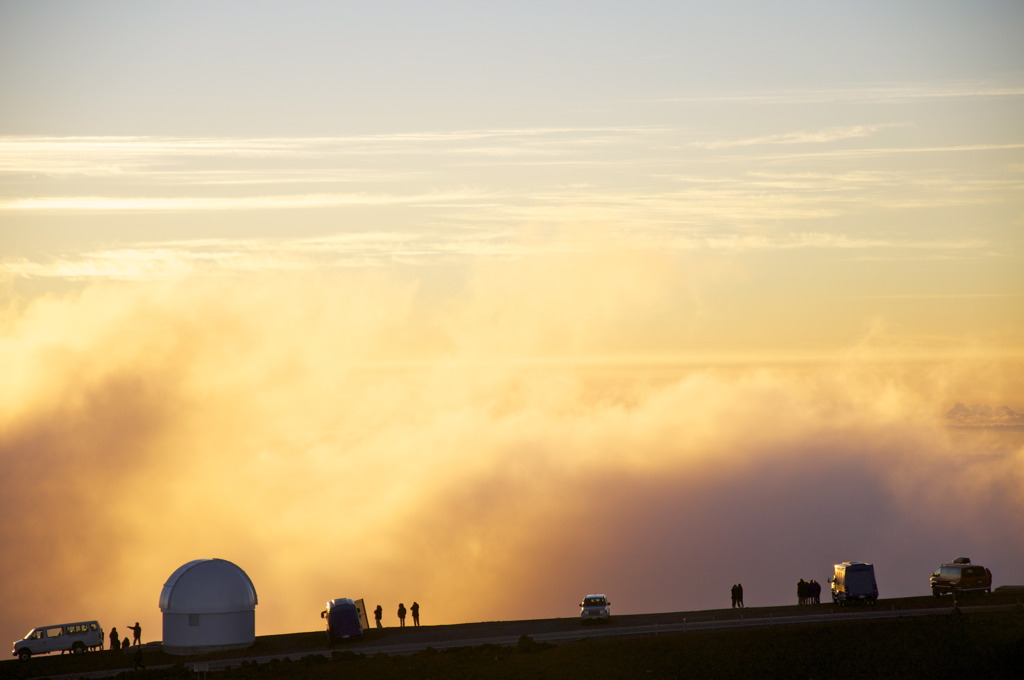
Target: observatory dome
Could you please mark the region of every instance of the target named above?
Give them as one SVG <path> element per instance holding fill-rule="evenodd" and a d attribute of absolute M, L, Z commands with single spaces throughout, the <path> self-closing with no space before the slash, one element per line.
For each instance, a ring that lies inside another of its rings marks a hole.
<path fill-rule="evenodd" d="M 166 613 L 185 613 L 190 614 L 234 612 L 252 610 L 257 604 L 257 595 L 251 580 L 243 570 L 231 562 L 221 559 L 197 559 L 182 565 L 171 575 L 165 584 L 160 597 L 160 609 Z"/>
<path fill-rule="evenodd" d="M 164 650 L 173 654 L 191 654 L 223 649 L 252 646 L 255 639 L 255 607 L 258 601 L 256 591 L 247 574 L 235 564 L 223 559 L 197 559 L 182 565 L 167 579 L 160 596 L 160 608 L 163 612 Z"/>

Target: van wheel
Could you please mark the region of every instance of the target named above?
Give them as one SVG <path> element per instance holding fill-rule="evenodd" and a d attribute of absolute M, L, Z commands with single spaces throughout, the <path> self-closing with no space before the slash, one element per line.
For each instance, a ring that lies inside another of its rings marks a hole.
<path fill-rule="evenodd" d="M 31 652 L 28 648 L 23 648 L 18 650 L 18 656 L 19 660 L 24 661 L 28 661 L 31 657 Z"/>
<path fill-rule="evenodd" d="M 75 642 L 71 650 L 73 654 L 81 654 L 85 652 L 85 648 L 84 644 L 80 642 Z"/>

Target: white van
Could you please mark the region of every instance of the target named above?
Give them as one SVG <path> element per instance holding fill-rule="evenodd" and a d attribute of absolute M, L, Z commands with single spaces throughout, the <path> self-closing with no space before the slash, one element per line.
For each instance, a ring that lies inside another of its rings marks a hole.
<path fill-rule="evenodd" d="M 861 562 L 845 562 L 834 565 L 834 576 L 830 578 L 832 598 L 833 602 L 843 605 L 851 601 L 864 601 L 870 604 L 876 603 L 878 598 L 878 590 L 873 565 Z"/>
<path fill-rule="evenodd" d="M 32 629 L 24 638 L 13 643 L 13 655 L 24 661 L 30 659 L 33 654 L 44 654 L 56 651 L 68 651 L 78 654 L 83 653 L 92 647 L 102 649 L 104 640 L 103 630 L 97 621 L 81 622 L 37 627 Z"/>

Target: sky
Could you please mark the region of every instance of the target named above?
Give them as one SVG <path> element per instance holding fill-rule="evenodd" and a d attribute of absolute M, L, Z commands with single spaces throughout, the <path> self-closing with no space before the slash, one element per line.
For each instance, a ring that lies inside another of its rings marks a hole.
<path fill-rule="evenodd" d="M 798 578 L 826 580 L 835 561 L 873 561 L 882 598 L 926 594 L 929 572 L 961 554 L 991 568 L 996 584 L 1024 584 L 1024 47 L 1024 6 L 1014 1 L 784 2 L 169 2 L 0 0 L 0 320 L 0 630 L 12 641 L 33 626 L 96 618 L 107 628 L 141 621 L 144 640 L 160 639 L 159 590 L 176 568 L 194 558 L 227 558 L 247 571 L 258 591 L 257 634 L 318 630 L 324 601 L 362 597 L 393 625 L 398 602 L 420 602 L 424 624 L 573 616 L 584 593 L 607 592 L 614 614 L 726 607 L 729 587 L 742 581 L 748 606 L 792 603 Z"/>

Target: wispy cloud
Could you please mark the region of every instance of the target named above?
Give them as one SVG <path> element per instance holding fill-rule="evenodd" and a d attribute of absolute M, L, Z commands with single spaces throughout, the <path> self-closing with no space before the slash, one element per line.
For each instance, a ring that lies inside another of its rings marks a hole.
<path fill-rule="evenodd" d="M 885 124 L 832 127 L 815 130 L 805 130 L 739 139 L 702 142 L 693 142 L 693 146 L 710 149 L 729 148 L 747 146 L 803 144 L 819 144 L 869 136 L 880 130 L 903 127 L 909 127 L 904 123 L 891 123 Z"/>
<path fill-rule="evenodd" d="M 197 274 L 229 274 L 376 266 L 399 263 L 433 263 L 453 257 L 523 258 L 545 253 L 554 254 L 588 253 L 593 249 L 585 240 L 554 238 L 540 240 L 524 239 L 497 227 L 456 234 L 443 230 L 356 232 L 309 238 L 258 238 L 206 239 L 136 243 L 34 259 L 25 257 L 0 259 L 0 274 L 35 279 L 94 280 L 150 280 L 175 278 Z M 733 253 L 744 252 L 813 250 L 866 253 L 985 253 L 992 245 L 981 239 L 919 241 L 862 237 L 820 232 L 797 232 L 774 234 L 684 234 L 669 236 L 655 230 L 620 239 L 618 247 L 642 252 L 652 249 L 693 253 Z"/>
<path fill-rule="evenodd" d="M 467 153 L 496 156 L 551 155 L 659 133 L 666 128 L 654 126 L 494 129 L 359 135 L 339 137 L 192 138 L 178 137 L 44 137 L 0 136 L 0 172 L 102 176 L 144 171 L 150 172 L 179 171 L 182 163 L 240 160 L 266 163 L 282 159 L 323 162 L 326 158 L 342 160 L 368 157 L 449 153 Z"/>
<path fill-rule="evenodd" d="M 443 205 L 478 199 L 485 193 L 467 190 L 458 192 L 438 192 L 414 195 L 402 195 L 375 193 L 277 195 L 268 195 L 233 197 L 183 197 L 149 198 L 107 197 L 96 196 L 29 198 L 0 201 L 0 210 L 21 211 L 192 211 L 292 209 L 358 206 L 409 205 Z"/>
<path fill-rule="evenodd" d="M 898 101 L 918 100 L 1010 98 L 1024 96 L 1024 88 L 1011 86 L 990 86 L 974 83 L 964 83 L 938 87 L 914 84 L 852 88 L 788 90 L 684 96 L 651 100 L 657 102 L 678 103 L 781 104 L 821 104 L 851 102 L 867 102 L 880 103 Z"/>

